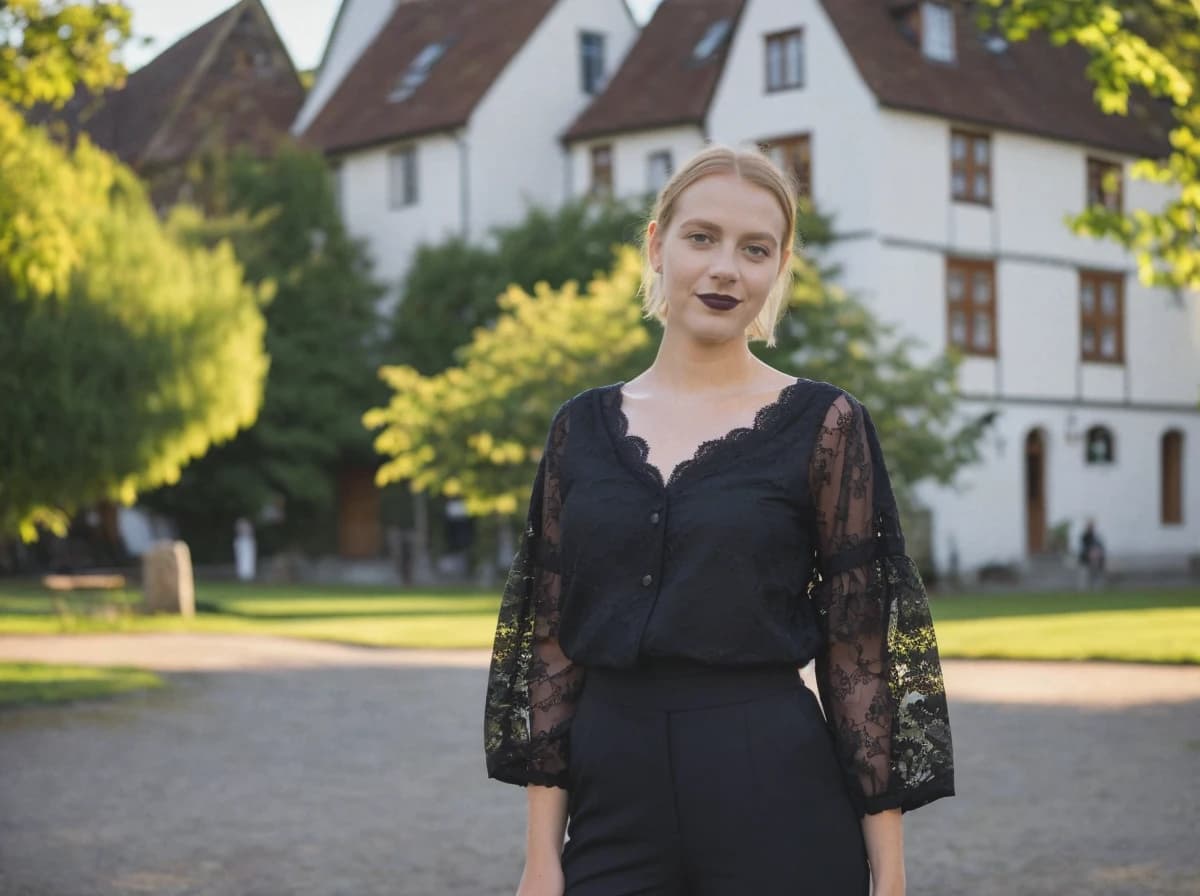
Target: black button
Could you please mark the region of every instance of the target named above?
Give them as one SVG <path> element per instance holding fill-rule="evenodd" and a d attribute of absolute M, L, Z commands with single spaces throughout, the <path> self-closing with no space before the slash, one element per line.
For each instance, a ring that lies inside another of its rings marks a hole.
<path fill-rule="evenodd" d="M 652 583 L 653 579 L 650 574 L 647 574 L 642 577 L 641 581 L 644 586 L 648 586 Z"/>
<path fill-rule="evenodd" d="M 651 513 L 650 518 L 651 523 L 656 523 L 659 521 L 660 517 L 659 513 L 656 511 Z"/>

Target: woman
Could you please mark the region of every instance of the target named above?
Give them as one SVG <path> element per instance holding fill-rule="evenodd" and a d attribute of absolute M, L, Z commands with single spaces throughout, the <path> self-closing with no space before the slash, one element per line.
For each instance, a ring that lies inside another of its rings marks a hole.
<path fill-rule="evenodd" d="M 832 384 L 784 375 L 750 353 L 748 339 L 771 343 L 789 286 L 796 197 L 786 177 L 761 153 L 711 146 L 694 157 L 664 186 L 645 234 L 644 308 L 665 325 L 653 365 L 632 380 L 584 390 L 556 410 L 533 486 L 525 528 L 500 607 L 484 714 L 488 776 L 527 787 L 528 828 L 520 896 L 621 896 L 629 894 L 866 896 L 871 878 L 876 896 L 898 896 L 905 888 L 901 813 L 954 793 L 950 730 L 938 655 L 924 587 L 905 549 L 890 483 L 871 416 L 859 401 Z M 821 706 L 797 671 L 814 659 Z"/>

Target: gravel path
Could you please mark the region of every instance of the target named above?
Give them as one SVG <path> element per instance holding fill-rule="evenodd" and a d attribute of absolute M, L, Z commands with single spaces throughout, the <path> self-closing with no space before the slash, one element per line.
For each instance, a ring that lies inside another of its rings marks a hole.
<path fill-rule="evenodd" d="M 173 686 L 162 691 L 64 706 L 0 711 L 0 893 L 10 896 L 501 896 L 514 893 L 523 845 L 524 799 L 521 789 L 486 780 L 482 765 L 481 722 L 486 651 L 405 651 L 248 636 L 130 635 L 0 637 L 0 659 L 135 665 L 164 671 Z M 1200 668 L 1093 663 L 1076 664 L 946 660 L 960 793 L 904 817 L 910 893 L 922 896 L 1195 895 L 1200 889 L 1195 829 L 1200 811 Z"/>

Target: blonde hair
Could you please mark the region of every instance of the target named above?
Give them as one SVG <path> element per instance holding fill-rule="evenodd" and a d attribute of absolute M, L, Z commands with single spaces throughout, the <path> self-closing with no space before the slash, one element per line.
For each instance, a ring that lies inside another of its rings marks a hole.
<path fill-rule="evenodd" d="M 797 192 L 792 180 L 769 158 L 757 149 L 741 149 L 713 143 L 690 158 L 668 181 L 659 192 L 649 219 L 657 222 L 658 234 L 662 234 L 671 222 L 679 198 L 688 187 L 706 176 L 717 174 L 732 174 L 771 193 L 778 203 L 786 222 L 780 248 L 791 248 L 795 240 Z M 786 299 L 793 280 L 792 264 L 783 265 L 760 312 L 746 329 L 747 340 L 761 339 L 770 347 L 775 345 L 775 330 L 787 304 Z M 641 291 L 644 316 L 654 318 L 666 324 L 666 301 L 662 290 L 661 275 L 653 270 L 649 257 L 649 242 L 643 230 L 642 243 L 643 271 Z"/>

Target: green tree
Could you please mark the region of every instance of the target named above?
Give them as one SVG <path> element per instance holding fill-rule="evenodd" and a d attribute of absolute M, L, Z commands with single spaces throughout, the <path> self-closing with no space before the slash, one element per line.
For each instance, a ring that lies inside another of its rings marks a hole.
<path fill-rule="evenodd" d="M 1139 90 L 1169 105 L 1174 122 L 1167 154 L 1161 159 L 1141 159 L 1131 168 L 1132 177 L 1171 186 L 1173 197 L 1157 212 L 1137 208 L 1122 215 L 1098 205 L 1068 219 L 1069 226 L 1077 232 L 1113 239 L 1134 253 L 1143 283 L 1178 288 L 1200 289 L 1200 38 L 1200 0 L 984 0 L 978 9 L 982 28 L 1000 27 L 1009 40 L 1023 40 L 1035 31 L 1044 31 L 1055 45 L 1074 43 L 1086 49 L 1090 57 L 1086 72 L 1095 87 L 1095 101 L 1106 114 L 1128 115 L 1131 96 Z"/>
<path fill-rule="evenodd" d="M 627 247 L 618 253 L 612 272 L 593 279 L 583 292 L 573 280 L 556 289 L 541 281 L 531 294 L 515 284 L 500 295 L 494 326 L 476 328 L 471 341 L 458 351 L 459 365 L 428 376 L 407 365 L 387 366 L 380 372 L 393 391 L 388 405 L 370 410 L 363 419 L 367 427 L 380 430 L 374 447 L 389 459 L 378 471 L 379 484 L 408 480 L 411 490 L 464 498 L 468 514 L 512 516 L 527 498 L 530 482 L 546 436 L 546 428 L 555 409 L 570 396 L 627 369 L 630 359 L 650 342 L 646 330 L 639 325 L 640 307 L 633 299 L 642 271 L 636 251 Z"/>
<path fill-rule="evenodd" d="M 116 55 L 130 36 L 131 14 L 128 8 L 117 2 L 73 3 L 52 0 L 0 0 L 0 98 L 18 106 L 30 107 L 41 102 L 59 108 L 73 96 L 78 86 L 94 92 L 120 85 L 125 75 L 125 68 Z"/>
<path fill-rule="evenodd" d="M 0 99 L 0 433 L 0 531 L 34 538 L 38 523 L 62 530 L 71 511 L 108 497 L 131 502 L 137 492 L 177 480 L 184 465 L 253 421 L 260 406 L 267 363 L 262 347 L 264 323 L 260 308 L 269 294 L 248 285 L 228 243 L 208 249 L 186 245 L 178 234 L 196 225 L 196 211 L 181 208 L 164 228 L 133 173 L 84 139 L 69 154 Z"/>
<path fill-rule="evenodd" d="M 250 281 L 270 286 L 274 296 L 266 312 L 266 345 L 271 361 L 263 405 L 255 424 L 185 469 L 179 483 L 148 498 L 148 503 L 176 516 L 186 537 L 204 549 L 206 537 L 216 533 L 225 551 L 233 519 L 256 514 L 267 504 L 281 498 L 287 507 L 285 520 L 267 538 L 295 544 L 306 538 L 321 539 L 325 533 L 313 522 L 330 518 L 335 496 L 335 476 L 340 464 L 373 464 L 370 436 L 360 424 L 363 410 L 387 397 L 376 371 L 379 359 L 375 304 L 382 291 L 371 279 L 365 249 L 348 236 L 337 210 L 327 168 L 320 154 L 286 147 L 270 159 L 257 160 L 242 152 L 205 170 L 219 172 L 220 180 L 206 184 L 208 204 L 228 210 L 226 215 L 206 221 L 191 236 L 203 245 L 231 241 Z"/>
<path fill-rule="evenodd" d="M 571 280 L 584 283 L 610 268 L 614 246 L 636 241 L 647 211 L 647 203 L 601 203 L 574 200 L 553 211 L 534 206 L 519 223 L 495 229 L 484 246 L 457 238 L 419 248 L 401 289 L 387 352 L 393 363 L 409 365 L 426 374 L 436 373 L 455 363 L 455 350 L 469 341 L 475 328 L 490 325 L 497 315 L 496 298 L 512 284 L 531 291 L 541 280 L 556 288 Z"/>

